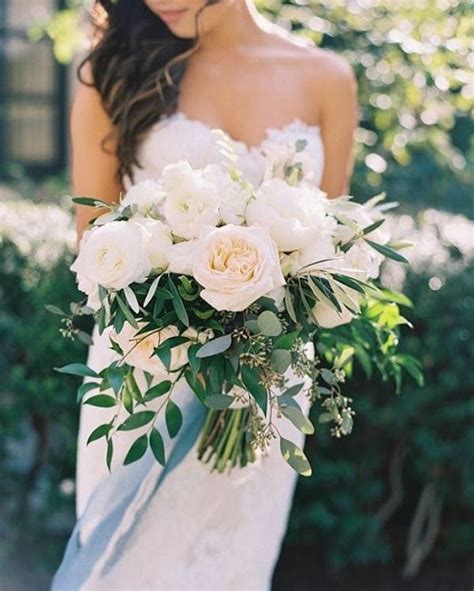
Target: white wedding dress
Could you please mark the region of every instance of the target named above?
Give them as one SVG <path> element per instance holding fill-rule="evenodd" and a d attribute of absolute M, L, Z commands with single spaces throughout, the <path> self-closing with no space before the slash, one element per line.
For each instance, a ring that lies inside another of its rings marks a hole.
<path fill-rule="evenodd" d="M 177 438 L 165 441 L 169 466 L 164 470 L 148 453 L 138 462 L 126 467 L 121 466 L 122 459 L 139 432 L 121 432 L 116 447 L 112 474 L 108 473 L 105 464 L 105 444 L 103 440 L 86 445 L 87 437 L 96 426 L 108 420 L 112 410 L 82 405 L 78 449 L 77 478 L 77 507 L 78 521 L 53 584 L 53 591 L 184 591 L 268 590 L 286 528 L 297 476 L 281 457 L 277 441 L 273 442 L 269 452 L 254 464 L 227 474 L 209 473 L 209 468 L 196 458 L 196 438 L 203 421 L 204 410 L 185 382 L 177 386 L 173 399 L 180 407 L 184 416 L 183 426 Z M 210 127 L 179 112 L 158 121 L 141 145 L 140 158 L 143 168 L 136 170 L 135 182 L 156 177 L 165 165 L 186 158 L 193 166 L 204 166 L 221 158 L 216 136 Z M 259 184 L 264 174 L 268 153 L 294 144 L 297 139 L 307 139 L 305 151 L 313 166 L 314 182 L 320 183 L 323 164 L 323 152 L 319 129 L 296 119 L 285 127 L 267 130 L 265 141 L 253 147 L 231 139 L 239 158 L 238 164 L 248 181 Z M 87 364 L 97 371 L 109 364 L 115 354 L 108 347 L 107 333 L 99 336 L 95 328 Z M 280 428 L 283 434 L 303 446 L 304 436 L 282 420 Z M 309 411 L 309 400 L 300 392 L 296 398 L 305 412 Z M 302 381 L 289 373 L 291 383 Z M 165 425 L 157 425 L 165 437 Z"/>

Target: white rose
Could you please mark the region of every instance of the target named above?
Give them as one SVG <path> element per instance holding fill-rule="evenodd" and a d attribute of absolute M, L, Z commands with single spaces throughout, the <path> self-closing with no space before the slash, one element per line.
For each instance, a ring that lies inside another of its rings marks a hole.
<path fill-rule="evenodd" d="M 193 261 L 193 276 L 204 287 L 200 296 L 213 307 L 218 310 L 242 311 L 259 298 L 285 283 L 281 270 L 276 247 L 265 228 L 229 225 L 219 228 L 204 228 Z"/>
<path fill-rule="evenodd" d="M 128 206 L 136 206 L 138 214 L 145 216 L 151 216 L 158 217 L 160 214 L 162 203 L 166 195 L 161 184 L 159 182 L 151 180 L 145 180 L 130 187 L 124 197 L 121 201 L 120 206 L 121 211 Z"/>
<path fill-rule="evenodd" d="M 191 240 L 189 241 L 185 241 L 175 244 L 168 250 L 167 255 L 169 264 L 168 269 L 169 272 L 179 274 L 192 275 L 193 256 L 199 241 L 197 240 Z"/>
<path fill-rule="evenodd" d="M 141 282 L 145 281 L 151 270 L 144 233 L 136 223 L 122 221 L 115 221 L 93 229 L 85 234 L 81 242 L 79 253 L 76 259 L 70 268 L 77 274 L 79 288 L 90 296 L 100 284 L 105 288 L 120 290 L 135 282 Z"/>
<path fill-rule="evenodd" d="M 141 227 L 145 234 L 146 248 L 151 268 L 154 269 L 160 269 L 164 272 L 168 267 L 168 253 L 173 245 L 171 233 L 171 229 L 161 221 L 147 218 L 133 218 L 130 223 L 134 223 Z"/>
<path fill-rule="evenodd" d="M 285 181 L 275 178 L 264 182 L 256 193 L 256 198 L 249 203 L 246 213 L 246 218 L 249 225 L 257 224 L 268 229 L 271 236 L 276 242 L 280 251 L 291 251 L 300 249 L 310 244 L 310 242 L 332 231 L 335 225 L 335 220 L 326 214 L 325 206 L 326 196 L 315 187 L 309 185 L 289 186 Z"/>
<path fill-rule="evenodd" d="M 232 180 L 228 171 L 217 165 L 209 165 L 203 172 L 203 177 L 211 182 L 217 189 L 219 197 L 219 206 L 221 223 L 228 224 L 242 225 L 245 221 L 245 210 L 251 194 L 249 190 L 244 189 L 239 183 Z"/>
<path fill-rule="evenodd" d="M 193 170 L 187 162 L 182 161 L 168 165 L 163 169 L 163 185 L 167 194 L 163 209 L 164 215 L 174 234 L 182 238 L 191 239 L 198 236 L 202 225 L 216 226 L 219 222 L 218 192 L 216 186 L 204 178 L 201 170 Z"/>
<path fill-rule="evenodd" d="M 161 329 L 156 329 L 149 332 L 138 335 L 136 329 L 126 322 L 119 334 L 113 331 L 112 336 L 121 347 L 124 353 L 124 361 L 130 365 L 147 372 L 162 379 L 170 379 L 172 376 L 155 353 L 153 351 L 168 339 L 172 337 L 180 336 L 177 327 L 171 325 Z M 189 347 L 193 340 L 196 340 L 197 331 L 185 331 L 182 336 L 186 336 L 190 338 L 190 342 L 171 348 L 171 356 L 170 371 L 174 372 L 185 365 L 188 361 L 187 353 Z M 140 330 L 144 324 L 139 324 Z"/>

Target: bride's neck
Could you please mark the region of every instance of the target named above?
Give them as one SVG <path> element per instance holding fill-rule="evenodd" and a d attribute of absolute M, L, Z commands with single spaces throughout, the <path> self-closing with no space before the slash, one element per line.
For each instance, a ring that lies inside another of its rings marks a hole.
<path fill-rule="evenodd" d="M 239 0 L 229 7 L 224 17 L 217 26 L 201 34 L 199 46 L 201 52 L 216 52 L 231 51 L 239 48 L 243 46 L 251 45 L 266 29 L 266 19 L 260 15 L 251 0 Z"/>

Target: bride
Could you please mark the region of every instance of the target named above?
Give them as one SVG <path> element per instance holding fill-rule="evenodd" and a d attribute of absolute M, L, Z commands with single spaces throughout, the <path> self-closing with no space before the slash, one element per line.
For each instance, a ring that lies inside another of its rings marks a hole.
<path fill-rule="evenodd" d="M 306 139 L 306 161 L 310 161 L 314 181 L 331 197 L 346 193 L 351 170 L 353 133 L 357 122 L 356 90 L 351 69 L 341 57 L 312 46 L 262 18 L 251 0 L 104 0 L 96 1 L 97 41 L 79 70 L 81 82 L 74 101 L 71 120 L 74 194 L 115 202 L 132 182 L 156 177 L 166 164 L 185 158 L 194 166 L 204 166 L 220 158 L 213 127 L 223 130 L 229 137 L 239 158 L 238 164 L 249 181 L 258 183 L 264 175 L 266 154 L 277 146 L 284 148 L 298 139 Z M 83 405 L 78 444 L 77 483 L 77 509 L 78 521 L 53 584 L 53 591 L 238 590 L 269 590 L 288 517 L 297 476 L 273 448 L 255 464 L 227 475 L 213 474 L 198 459 L 193 448 L 202 420 L 202 410 L 185 383 L 177 393 L 184 417 L 181 435 L 171 442 L 166 469 L 146 455 L 138 462 L 125 468 L 117 460 L 108 474 L 100 441 L 87 447 L 87 436 L 109 410 Z M 111 361 L 106 333 L 99 335 L 95 327 L 87 363 L 97 372 Z M 93 214 L 89 207 L 77 206 L 77 231 L 79 240 Z M 130 445 L 125 431 L 114 456 L 120 458 Z M 309 403 L 300 392 L 300 405 L 308 413 Z"/>

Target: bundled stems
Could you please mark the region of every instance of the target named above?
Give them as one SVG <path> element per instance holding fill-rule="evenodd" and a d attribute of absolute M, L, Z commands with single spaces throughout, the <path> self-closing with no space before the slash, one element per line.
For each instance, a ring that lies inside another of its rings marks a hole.
<path fill-rule="evenodd" d="M 241 467 L 255 460 L 255 453 L 246 435 L 250 412 L 248 408 L 233 410 L 229 409 L 223 410 L 209 410 L 207 414 L 198 445 L 198 456 L 200 460 L 211 465 L 211 472 L 216 470 L 222 474 L 228 466 L 229 471 L 239 463 Z"/>

